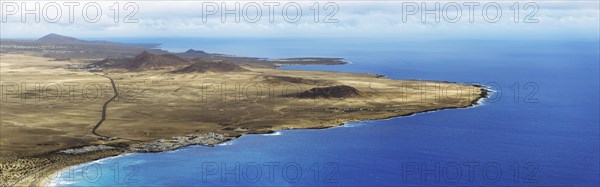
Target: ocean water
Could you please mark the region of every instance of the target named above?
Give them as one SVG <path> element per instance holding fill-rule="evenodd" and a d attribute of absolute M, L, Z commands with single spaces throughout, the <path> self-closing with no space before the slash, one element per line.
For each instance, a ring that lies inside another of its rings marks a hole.
<path fill-rule="evenodd" d="M 200 38 L 188 39 L 157 38 L 151 39 L 121 39 L 108 40 L 126 42 L 161 42 L 163 48 L 174 51 L 184 51 L 190 48 L 229 54 L 274 58 L 312 56 L 346 58 L 351 64 L 335 66 L 288 66 L 283 69 L 302 69 L 370 73 L 378 73 L 396 79 L 440 80 L 483 84 L 491 87 L 496 92 L 480 106 L 464 109 L 446 110 L 384 120 L 350 123 L 340 127 L 318 130 L 287 130 L 268 135 L 247 135 L 214 147 L 194 146 L 163 153 L 131 154 L 101 160 L 72 167 L 63 171 L 52 184 L 58 186 L 112 186 L 119 185 L 142 186 L 213 186 L 217 185 L 236 186 L 304 186 L 308 185 L 329 186 L 419 186 L 423 185 L 468 186 L 536 186 L 559 185 L 596 186 L 600 184 L 600 152 L 599 91 L 600 49 L 598 41 L 574 41 L 566 39 L 528 41 L 460 40 L 403 41 L 367 39 L 207 39 Z"/>

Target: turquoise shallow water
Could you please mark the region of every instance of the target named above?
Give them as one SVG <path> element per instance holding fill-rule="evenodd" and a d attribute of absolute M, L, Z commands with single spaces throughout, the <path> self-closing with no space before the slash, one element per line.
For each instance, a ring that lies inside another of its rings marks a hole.
<path fill-rule="evenodd" d="M 358 40 L 235 39 L 164 39 L 111 39 L 124 42 L 162 42 L 165 49 L 183 51 L 192 48 L 216 52 L 274 58 L 308 56 L 344 57 L 353 63 L 339 66 L 291 66 L 284 69 L 302 69 L 378 73 L 397 79 L 419 79 L 477 83 L 488 85 L 498 91 L 481 106 L 466 109 L 446 110 L 386 120 L 351 123 L 341 127 L 321 130 L 303 130 L 281 131 L 271 135 L 248 135 L 215 147 L 194 146 L 170 152 L 146 154 L 130 154 L 77 166 L 64 171 L 55 186 L 109 186 L 118 185 L 149 186 L 164 185 L 168 186 L 217 185 L 242 186 L 270 186 L 319 185 L 323 186 L 424 185 L 585 185 L 596 186 L 600 184 L 599 71 L 599 47 L 597 41 L 442 41 L 414 42 Z"/>

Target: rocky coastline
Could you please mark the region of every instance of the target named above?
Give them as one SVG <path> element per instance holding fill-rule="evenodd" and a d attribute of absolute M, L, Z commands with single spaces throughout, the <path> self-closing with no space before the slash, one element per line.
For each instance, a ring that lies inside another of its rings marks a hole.
<path fill-rule="evenodd" d="M 79 148 L 67 149 L 58 151 L 59 154 L 76 155 L 91 153 L 95 152 L 108 150 L 119 149 L 122 151 L 133 153 L 163 152 L 166 151 L 175 150 L 179 148 L 188 146 L 192 145 L 196 145 L 213 146 L 220 143 L 234 139 L 235 137 L 230 136 L 227 134 L 223 134 L 211 132 L 202 135 L 190 134 L 183 136 L 178 136 L 169 138 L 159 139 L 155 140 L 151 142 L 136 144 L 126 147 L 120 147 L 108 145 L 97 145 L 87 146 Z"/>
<path fill-rule="evenodd" d="M 220 143 L 231 140 L 236 137 L 232 137 L 227 134 L 223 134 L 211 132 L 201 135 L 189 134 L 185 136 L 179 136 L 166 139 L 159 139 L 148 143 L 144 143 L 132 146 L 128 148 L 128 151 L 133 152 L 139 152 L 143 153 L 148 152 L 161 152 L 173 150 L 184 147 L 192 145 L 196 145 L 213 146 Z"/>

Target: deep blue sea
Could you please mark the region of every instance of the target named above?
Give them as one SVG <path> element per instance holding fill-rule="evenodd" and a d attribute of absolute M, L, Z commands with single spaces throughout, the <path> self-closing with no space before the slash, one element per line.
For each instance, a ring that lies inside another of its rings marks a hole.
<path fill-rule="evenodd" d="M 247 135 L 215 147 L 194 146 L 164 153 L 130 154 L 83 164 L 63 171 L 57 186 L 112 186 L 117 185 L 150 186 L 160 185 L 169 186 L 304 186 L 309 185 L 332 186 L 419 186 L 423 185 L 474 186 L 500 185 L 505 186 L 596 186 L 600 185 L 600 164 L 599 79 L 600 49 L 598 40 L 576 41 L 565 39 L 541 40 L 431 40 L 411 41 L 375 39 L 309 39 L 211 39 L 195 38 L 178 39 L 166 38 L 124 39 L 114 38 L 108 40 L 124 42 L 163 42 L 163 49 L 181 52 L 190 48 L 233 55 L 276 58 L 309 56 L 330 57 L 343 57 L 352 64 L 332 66 L 289 66 L 284 68 L 370 73 L 379 73 L 395 79 L 441 80 L 484 84 L 496 91 L 483 105 L 471 108 L 438 111 L 385 120 L 350 123 L 341 127 L 319 130 L 298 130 L 282 131 L 269 135 Z"/>

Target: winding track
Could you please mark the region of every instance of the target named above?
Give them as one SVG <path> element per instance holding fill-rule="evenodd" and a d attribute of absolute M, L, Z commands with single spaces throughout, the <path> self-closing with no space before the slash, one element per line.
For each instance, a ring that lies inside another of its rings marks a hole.
<path fill-rule="evenodd" d="M 113 79 L 109 77 L 104 75 L 99 75 L 108 78 L 111 82 L 113 88 L 114 94 L 114 96 L 112 97 L 104 103 L 102 111 L 101 119 L 98 122 L 94 127 L 92 130 L 92 133 L 97 136 L 104 137 L 108 138 L 108 136 L 101 135 L 96 132 L 96 131 L 102 124 L 105 121 L 106 117 L 106 113 L 108 104 L 118 97 L 119 94 L 114 81 Z"/>

